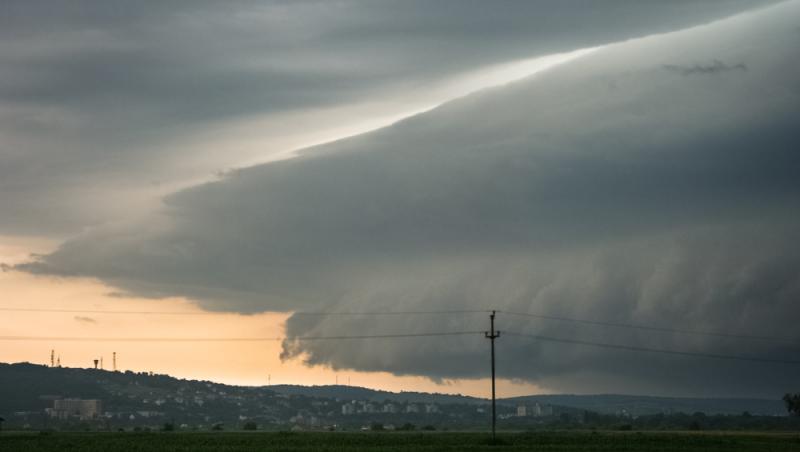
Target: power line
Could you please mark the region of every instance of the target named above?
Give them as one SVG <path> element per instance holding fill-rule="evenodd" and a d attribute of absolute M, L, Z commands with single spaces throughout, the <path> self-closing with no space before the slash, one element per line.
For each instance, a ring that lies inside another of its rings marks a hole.
<path fill-rule="evenodd" d="M 26 308 L 0 307 L 0 311 L 7 312 L 59 313 L 90 314 L 142 315 L 187 315 L 191 316 L 206 315 L 222 315 L 226 314 L 247 315 L 247 314 L 223 312 L 210 312 L 204 311 L 196 312 L 174 311 L 137 311 L 115 310 L 68 309 L 50 308 Z M 326 312 L 322 311 L 296 312 L 286 312 L 293 315 L 304 316 L 388 316 L 411 315 L 442 315 L 487 313 L 492 312 L 489 310 L 414 310 L 410 311 L 334 311 Z"/>
<path fill-rule="evenodd" d="M 782 337 L 739 334 L 726 332 L 679 329 L 649 325 L 613 322 L 601 321 L 513 311 L 497 310 L 497 313 L 513 316 L 526 317 L 546 320 L 598 326 L 653 331 L 662 333 L 696 335 L 737 339 L 785 343 L 800 346 L 800 342 L 790 338 Z M 175 311 L 144 311 L 120 310 L 77 309 L 0 307 L 0 311 L 5 312 L 60 313 L 83 314 L 140 315 L 191 316 L 223 315 L 227 314 L 244 315 L 248 314 L 201 311 L 197 312 Z M 488 314 L 493 310 L 475 309 L 467 310 L 426 310 L 392 311 L 302 311 L 290 313 L 297 316 L 341 317 L 350 316 L 354 317 L 366 316 L 443 315 L 468 314 Z"/>
<path fill-rule="evenodd" d="M 0 341 L 60 341 L 83 342 L 256 342 L 294 340 L 302 341 L 333 340 L 383 339 L 454 336 L 462 336 L 483 334 L 483 331 L 458 331 L 454 332 L 437 332 L 415 333 L 368 335 L 309 336 L 283 337 L 186 337 L 182 338 L 176 337 L 95 337 L 55 336 L 51 337 L 39 336 L 0 336 Z"/>
<path fill-rule="evenodd" d="M 184 338 L 162 337 L 83 337 L 61 336 L 46 337 L 42 336 L 0 336 L 0 341 L 35 341 L 112 342 L 255 342 L 293 340 L 302 341 L 333 340 L 383 339 L 402 338 L 456 336 L 484 334 L 484 331 L 457 331 L 455 332 L 439 332 L 367 335 L 307 336 L 285 337 L 190 337 Z M 679 334 L 688 334 L 791 343 L 798 343 L 787 338 L 747 335 L 719 332 L 676 329 L 654 326 L 600 321 L 509 311 L 496 311 L 501 314 L 600 326 L 625 328 Z M 666 349 L 660 349 L 585 341 L 519 333 L 506 333 L 515 336 L 528 337 L 544 341 L 556 342 L 624 350 L 721 359 L 790 364 L 800 364 L 798 361 L 692 352 Z M 415 310 L 411 311 L 367 311 L 295 312 L 294 315 L 315 316 L 388 316 L 411 315 L 438 315 L 492 313 L 492 310 Z M 71 309 L 22 308 L 0 307 L 0 311 L 109 314 L 148 315 L 212 315 L 217 313 L 209 312 L 150 311 L 89 310 Z"/>
<path fill-rule="evenodd" d="M 800 365 L 800 361 L 753 357 L 732 355 L 692 352 L 669 349 L 662 349 L 604 343 L 552 337 L 537 335 L 504 331 L 504 334 L 522 337 L 527 337 L 543 341 L 580 345 L 623 350 L 631 351 L 656 353 L 703 358 L 757 362 L 766 363 L 770 363 Z"/>
<path fill-rule="evenodd" d="M 39 308 L 18 308 L 0 307 L 0 311 L 9 312 L 23 312 L 46 313 L 63 313 L 86 314 L 111 314 L 134 315 L 205 315 L 224 314 L 226 313 L 206 312 L 194 312 L 172 311 L 135 311 L 113 310 L 98 310 L 76 309 L 61 309 Z"/>
<path fill-rule="evenodd" d="M 483 334 L 483 331 L 458 331 L 456 332 L 440 332 L 418 333 L 394 334 L 372 335 L 356 335 L 334 336 L 309 336 L 287 337 L 281 339 L 288 339 L 305 341 L 322 340 L 336 340 L 359 339 L 371 339 L 375 338 L 379 339 L 386 338 L 405 338 L 428 337 L 459 336 L 476 335 Z"/>
<path fill-rule="evenodd" d="M 406 315 L 440 315 L 463 314 L 487 314 L 492 312 L 492 310 L 487 310 L 429 310 L 407 311 L 339 311 L 325 312 L 321 311 L 315 312 L 294 312 L 293 315 L 304 316 L 383 316 Z"/>
<path fill-rule="evenodd" d="M 681 334 L 698 335 L 739 339 L 788 343 L 800 345 L 796 340 L 790 338 L 782 337 L 751 335 L 712 331 L 706 331 L 670 328 L 639 324 L 622 323 L 601 321 L 555 316 L 509 311 L 502 311 L 498 310 L 499 313 L 516 316 L 528 317 L 540 319 L 584 324 L 609 327 L 625 328 L 676 334 Z"/>
<path fill-rule="evenodd" d="M 516 316 L 563 322 L 609 327 L 633 329 L 665 333 L 697 335 L 738 339 L 778 342 L 800 345 L 795 339 L 783 337 L 752 335 L 713 331 L 705 331 L 662 327 L 649 325 L 601 321 L 504 310 L 496 310 L 497 313 Z M 197 311 L 193 312 L 179 311 L 144 311 L 122 310 L 78 309 L 0 307 L 0 311 L 9 312 L 54 313 L 89 314 L 134 315 L 196 316 L 221 315 L 248 315 L 239 313 Z M 441 315 L 468 314 L 489 314 L 493 310 L 483 309 L 471 309 L 467 310 L 421 310 L 399 311 L 305 311 L 291 312 L 292 315 L 299 316 L 341 317 L 350 316 L 356 317 L 363 316 Z"/>

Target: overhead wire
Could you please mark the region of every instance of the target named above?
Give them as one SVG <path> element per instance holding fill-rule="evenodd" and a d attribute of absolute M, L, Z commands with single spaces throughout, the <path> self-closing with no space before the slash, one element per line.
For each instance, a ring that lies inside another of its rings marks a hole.
<path fill-rule="evenodd" d="M 43 313 L 60 313 L 83 314 L 106 314 L 129 315 L 191 315 L 195 316 L 200 315 L 205 315 L 226 314 L 221 312 L 219 313 L 202 311 L 198 312 L 186 311 L 141 311 L 119 310 L 76 309 L 44 308 L 26 308 L 4 307 L 0 307 L 0 311 L 7 312 L 20 312 Z"/>
<path fill-rule="evenodd" d="M 624 328 L 675 334 L 697 335 L 738 339 L 788 343 L 800 345 L 795 339 L 783 337 L 754 335 L 715 331 L 706 331 L 687 329 L 679 329 L 650 325 L 601 321 L 548 315 L 501 310 L 496 311 L 502 314 L 540 319 L 545 320 L 583 324 L 608 327 Z"/>
<path fill-rule="evenodd" d="M 191 316 L 202 315 L 224 315 L 228 314 L 245 315 L 251 315 L 247 314 L 226 312 L 192 311 L 142 311 L 120 310 L 85 309 L 38 308 L 0 307 L 0 311 L 7 312 L 57 313 L 92 314 L 141 315 L 187 315 Z M 437 315 L 468 314 L 487 313 L 492 312 L 489 310 L 414 310 L 410 311 L 305 311 L 285 312 L 288 314 L 303 316 L 388 316 L 411 315 Z"/>
<path fill-rule="evenodd" d="M 786 360 L 746 356 L 693 352 L 679 350 L 654 348 L 617 344 L 551 337 L 547 336 L 514 332 L 503 331 L 502 333 L 506 335 L 531 338 L 542 341 L 549 342 L 554 342 L 595 347 L 624 350 L 629 351 L 655 353 L 713 359 L 746 361 L 766 363 L 800 365 L 800 361 L 796 360 Z"/>
<path fill-rule="evenodd" d="M 663 333 L 708 336 L 735 339 L 788 343 L 796 345 L 800 345 L 797 340 L 785 337 L 746 334 L 729 332 L 672 328 L 652 325 L 604 321 L 506 310 L 496 310 L 497 313 L 512 316 L 533 318 L 543 320 L 574 323 L 578 324 L 659 332 Z M 200 311 L 151 311 L 129 310 L 77 309 L 43 308 L 0 307 L 1 312 L 57 313 L 86 314 L 131 315 L 199 316 L 218 315 L 250 315 L 248 314 Z M 372 316 L 437 315 L 473 314 L 484 314 L 493 312 L 488 309 L 464 309 L 462 310 L 420 310 L 398 311 L 295 311 L 286 313 L 296 316 L 323 317 Z"/>
<path fill-rule="evenodd" d="M 293 312 L 293 315 L 304 316 L 384 316 L 407 315 L 440 315 L 463 314 L 487 314 L 493 311 L 486 309 L 480 310 L 423 310 L 401 311 L 331 311 L 327 312 L 323 311 L 309 311 L 305 312 L 303 311 Z"/>
<path fill-rule="evenodd" d="M 329 340 L 385 339 L 398 338 L 435 337 L 452 336 L 459 336 L 483 334 L 483 331 L 455 331 L 449 332 L 401 333 L 396 334 L 354 335 L 310 336 L 284 336 L 262 337 L 93 337 L 71 336 L 0 336 L 0 341 L 49 341 L 96 342 L 255 342 L 291 340 L 304 341 Z"/>
<path fill-rule="evenodd" d="M 444 332 L 315 336 L 235 337 L 99 337 L 65 336 L 0 336 L 0 341 L 138 342 L 258 342 L 291 340 L 299 341 L 381 339 L 483 335 L 486 331 L 454 331 Z M 503 333 L 510 336 L 526 337 L 542 341 L 623 350 L 716 359 L 799 365 L 800 361 L 685 351 L 579 340 L 507 331 Z M 686 334 L 791 343 L 797 343 L 791 339 L 767 336 L 760 336 L 719 332 L 669 328 L 647 325 L 610 322 L 501 310 L 496 310 L 500 314 L 582 324 L 678 334 Z M 489 313 L 493 310 L 415 310 L 411 311 L 313 311 L 307 312 L 299 311 L 291 314 L 305 316 L 380 316 L 468 314 Z M 111 314 L 150 315 L 212 315 L 217 313 L 209 312 L 98 310 L 0 307 L 0 311 Z"/>

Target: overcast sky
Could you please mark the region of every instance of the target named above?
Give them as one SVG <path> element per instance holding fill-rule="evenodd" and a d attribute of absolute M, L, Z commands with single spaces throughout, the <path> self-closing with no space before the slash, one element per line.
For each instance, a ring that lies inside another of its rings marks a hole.
<path fill-rule="evenodd" d="M 53 234 L 65 238 L 91 226 L 150 209 L 162 195 L 232 168 L 267 159 L 271 155 L 328 139 L 377 117 L 390 116 L 437 102 L 451 79 L 487 66 L 582 48 L 697 24 L 747 8 L 771 2 L 763 0 L 643 1 L 612 0 L 590 9 L 582 1 L 529 1 L 521 2 L 403 1 L 149 2 L 104 1 L 48 2 L 9 0 L 0 5 L 0 204 L 5 213 L 0 220 L 0 234 Z"/>
<path fill-rule="evenodd" d="M 617 1 L 588 6 L 580 1 L 485 2 L 298 2 L 202 4 L 198 2 L 69 4 L 69 8 L 34 2 L 5 2 L 0 12 L 0 235 L 48 237 L 61 243 L 53 252 L 14 268 L 31 274 L 95 278 L 130 297 L 186 297 L 206 310 L 247 313 L 271 311 L 499 310 L 785 338 L 771 341 L 595 327 L 499 315 L 501 329 L 510 332 L 711 354 L 797 360 L 800 342 L 794 320 L 800 317 L 800 161 L 797 128 L 800 123 L 800 1 Z M 800 376 L 800 366 L 640 354 L 506 336 L 501 339 L 500 373 L 553 391 L 766 396 L 785 392 Z M 485 329 L 485 315 L 462 314 L 445 317 L 351 318 L 289 317 L 282 356 L 332 367 L 443 379 L 480 378 L 486 373 L 473 362 L 487 347 L 480 337 L 424 342 L 296 342 L 294 336 Z M 421 110 L 420 114 L 364 134 L 356 133 Z M 547 68 L 513 83 L 496 84 Z M 269 162 L 294 150 L 293 158 Z"/>

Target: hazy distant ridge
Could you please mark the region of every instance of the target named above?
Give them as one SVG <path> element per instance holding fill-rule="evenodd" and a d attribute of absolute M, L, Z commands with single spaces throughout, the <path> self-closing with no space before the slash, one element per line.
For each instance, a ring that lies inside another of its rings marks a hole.
<path fill-rule="evenodd" d="M 485 399 L 455 394 L 430 393 L 418 392 L 394 392 L 378 390 L 355 386 L 337 385 L 307 386 L 293 385 L 273 385 L 268 388 L 282 394 L 334 398 L 345 400 L 367 400 L 382 401 L 387 400 L 399 402 L 442 403 L 468 403 L 483 404 L 489 402 Z"/>
<path fill-rule="evenodd" d="M 149 375 L 142 373 L 124 373 L 90 369 L 54 368 L 26 363 L 14 364 L 0 363 L 0 413 L 31 410 L 39 411 L 51 405 L 51 397 L 101 398 L 107 401 L 110 408 L 119 403 L 132 404 L 131 400 L 118 394 L 135 388 L 136 392 L 153 391 L 159 394 L 169 394 L 181 385 L 204 391 L 215 393 L 222 391 L 240 394 L 244 397 L 273 397 L 269 394 L 280 394 L 346 401 L 361 400 L 447 404 L 487 404 L 488 400 L 464 395 L 415 392 L 390 392 L 354 386 L 333 385 L 323 386 L 278 385 L 258 387 L 235 386 L 203 381 L 177 379 L 167 375 Z M 689 414 L 700 411 L 709 414 L 740 414 L 745 411 L 763 415 L 786 415 L 778 393 L 775 399 L 713 398 L 685 398 L 619 395 L 537 395 L 500 399 L 499 403 L 506 405 L 532 404 L 552 405 L 606 413 L 617 413 L 623 409 L 634 415 L 684 412 Z"/>
<path fill-rule="evenodd" d="M 504 399 L 502 403 L 522 403 L 529 404 L 536 403 L 566 406 L 604 413 L 615 414 L 624 408 L 631 414 L 640 415 L 664 413 L 676 413 L 681 412 L 691 414 L 697 412 L 703 412 L 707 414 L 741 414 L 745 411 L 755 415 L 785 415 L 786 411 L 781 400 L 745 398 L 691 398 L 620 395 L 608 394 L 610 395 L 541 395 L 518 397 Z"/>

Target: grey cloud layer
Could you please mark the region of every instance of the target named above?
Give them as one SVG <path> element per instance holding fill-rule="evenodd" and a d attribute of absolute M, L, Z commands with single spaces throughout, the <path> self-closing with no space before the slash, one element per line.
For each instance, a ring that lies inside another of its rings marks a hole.
<path fill-rule="evenodd" d="M 236 149 L 201 151 L 195 146 L 181 145 L 181 140 L 211 124 L 234 122 L 255 115 L 280 115 L 286 113 L 400 96 L 461 72 L 496 63 L 579 48 L 692 25 L 773 1 L 767 0 L 726 0 L 682 2 L 642 1 L 607 1 L 593 8 L 580 1 L 444 2 L 208 2 L 45 2 L 9 0 L 0 5 L 0 189 L 0 233 L 53 234 L 75 233 L 85 226 L 119 219 L 121 203 L 132 207 L 141 190 L 159 193 L 158 186 L 205 176 L 254 157 Z"/>
<path fill-rule="evenodd" d="M 470 96 L 380 131 L 309 150 L 297 159 L 236 171 L 223 180 L 173 194 L 158 217 L 144 223 L 102 228 L 65 243 L 58 251 L 20 269 L 44 274 L 93 276 L 141 296 L 190 296 L 209 309 L 248 312 L 263 310 L 372 310 L 493 309 L 787 337 L 800 341 L 794 323 L 800 314 L 800 207 L 800 156 L 796 131 L 800 118 L 800 63 L 793 57 L 800 41 L 796 28 L 800 2 L 791 2 L 762 12 L 733 18 L 710 26 L 616 45 L 530 79 Z M 798 381 L 797 367 L 644 355 L 503 337 L 500 370 L 503 376 L 533 381 L 557 390 L 759 395 L 767 396 Z M 484 359 L 485 341 L 478 337 L 432 341 L 306 342 L 285 341 L 284 357 L 303 357 L 312 364 L 443 378 L 484 376 L 474 360 Z M 708 337 L 610 330 L 501 316 L 501 330 L 703 352 L 781 358 L 796 356 L 797 345 L 767 342 L 739 342 Z M 486 328 L 484 316 L 346 319 L 293 316 L 286 325 L 289 336 L 478 329 Z M 744 67 L 748 70 L 702 71 L 686 75 L 669 67 Z"/>

